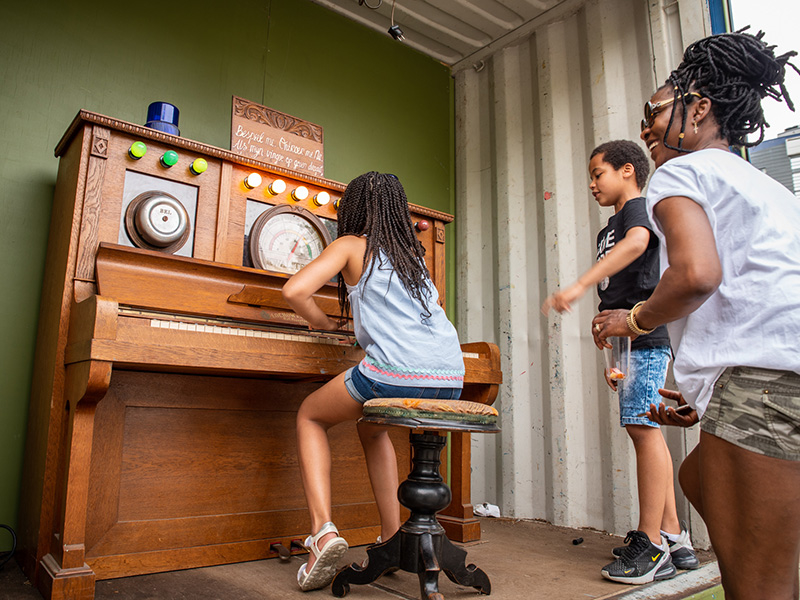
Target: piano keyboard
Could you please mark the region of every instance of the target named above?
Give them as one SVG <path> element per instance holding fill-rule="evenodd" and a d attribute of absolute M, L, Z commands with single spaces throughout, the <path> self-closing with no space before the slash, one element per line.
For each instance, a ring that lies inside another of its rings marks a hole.
<path fill-rule="evenodd" d="M 254 324 L 238 324 L 233 322 L 216 319 L 188 317 L 184 315 L 170 315 L 128 308 L 120 307 L 120 314 L 148 319 L 151 327 L 180 331 L 195 332 L 207 334 L 225 335 L 310 343 L 320 343 L 334 345 L 357 345 L 353 333 L 316 331 L 312 330 L 305 331 Z M 463 352 L 465 358 L 480 358 L 479 353 Z"/>

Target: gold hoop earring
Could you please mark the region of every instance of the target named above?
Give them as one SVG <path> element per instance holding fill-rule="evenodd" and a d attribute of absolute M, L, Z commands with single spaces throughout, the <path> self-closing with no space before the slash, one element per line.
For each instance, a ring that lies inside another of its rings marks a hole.
<path fill-rule="evenodd" d="M 693 120 L 693 133 L 696 134 L 698 133 L 698 128 L 696 120 Z"/>

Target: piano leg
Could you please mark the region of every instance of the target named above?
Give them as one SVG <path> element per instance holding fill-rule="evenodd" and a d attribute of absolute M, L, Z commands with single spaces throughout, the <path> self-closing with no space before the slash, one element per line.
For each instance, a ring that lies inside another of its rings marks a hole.
<path fill-rule="evenodd" d="M 66 481 L 62 483 L 63 495 L 60 530 L 55 533 L 51 542 L 50 553 L 43 557 L 39 570 L 37 586 L 45 598 L 56 600 L 90 600 L 94 599 L 95 574 L 85 561 L 85 540 L 90 468 L 95 410 L 97 403 L 105 396 L 110 383 L 112 363 L 100 361 L 85 361 L 68 365 L 66 371 L 66 396 L 69 419 L 63 460 Z"/>
<path fill-rule="evenodd" d="M 452 493 L 452 500 L 449 506 L 437 514 L 437 519 L 444 529 L 448 537 L 452 540 L 464 543 L 479 540 L 481 536 L 480 521 L 474 516 L 470 490 L 471 474 L 471 449 L 469 432 L 450 432 L 451 458 L 450 485 Z"/>

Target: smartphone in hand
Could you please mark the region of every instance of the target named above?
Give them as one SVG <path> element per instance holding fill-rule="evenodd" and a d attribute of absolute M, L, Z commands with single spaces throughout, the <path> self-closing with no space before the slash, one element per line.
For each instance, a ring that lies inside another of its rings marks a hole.
<path fill-rule="evenodd" d="M 675 413 L 684 416 L 690 413 L 694 409 L 690 405 L 686 404 L 675 407 L 672 407 Z M 649 415 L 645 412 L 636 415 L 640 417 Z"/>

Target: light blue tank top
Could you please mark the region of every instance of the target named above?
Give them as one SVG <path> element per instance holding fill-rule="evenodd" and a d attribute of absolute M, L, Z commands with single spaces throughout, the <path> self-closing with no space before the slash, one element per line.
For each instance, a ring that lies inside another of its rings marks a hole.
<path fill-rule="evenodd" d="M 347 287 L 353 317 L 356 339 L 367 354 L 358 367 L 361 373 L 372 380 L 397 386 L 421 387 L 462 388 L 464 376 L 464 362 L 456 331 L 438 302 L 438 292 L 429 279 L 429 292 L 426 302 L 430 316 L 426 318 L 422 304 L 408 293 L 385 254 L 382 251 L 368 280 L 369 265 L 357 285 Z"/>

